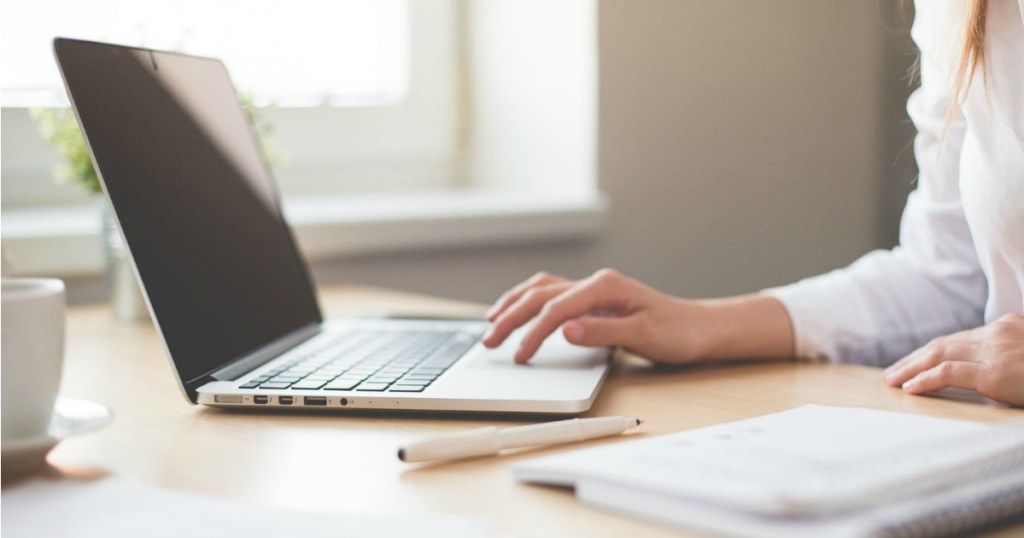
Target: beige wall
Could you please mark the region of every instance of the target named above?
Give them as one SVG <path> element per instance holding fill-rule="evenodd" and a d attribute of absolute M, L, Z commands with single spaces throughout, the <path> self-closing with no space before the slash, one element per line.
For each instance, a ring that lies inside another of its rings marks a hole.
<path fill-rule="evenodd" d="M 792 280 L 850 262 L 866 250 L 893 242 L 893 207 L 912 178 L 913 170 L 891 164 L 908 137 L 900 118 L 907 87 L 896 79 L 912 58 L 906 54 L 906 39 L 883 4 L 858 0 L 776 0 L 769 2 L 706 0 L 601 0 L 599 7 L 599 176 L 602 189 L 610 195 L 612 211 L 608 233 L 588 243 L 344 259 L 316 267 L 320 282 L 355 281 L 484 301 L 540 268 L 580 277 L 602 266 L 614 266 L 666 290 L 695 297 L 738 293 Z"/>

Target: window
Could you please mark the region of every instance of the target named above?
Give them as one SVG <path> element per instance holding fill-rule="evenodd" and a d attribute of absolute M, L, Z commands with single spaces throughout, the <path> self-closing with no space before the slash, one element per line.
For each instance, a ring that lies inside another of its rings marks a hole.
<path fill-rule="evenodd" d="M 403 0 L 291 0 L 287 2 L 228 0 L 105 0 L 94 2 L 67 0 L 7 0 L 4 5 L 3 46 L 6 63 L 2 89 L 5 106 L 49 104 L 62 87 L 50 51 L 50 41 L 57 35 L 137 45 L 221 58 L 228 65 L 237 86 L 263 102 L 275 102 L 283 106 L 315 106 L 319 105 L 370 106 L 392 105 L 404 99 L 408 84 L 408 3 Z M 295 17 L 294 13 L 307 13 L 307 17 Z"/>
<path fill-rule="evenodd" d="M 370 252 L 587 237 L 601 228 L 607 207 L 596 186 L 597 86 L 596 0 L 558 0 L 235 0 L 0 0 L 3 56 L 2 113 L 3 240 L 5 248 L 18 260 L 17 273 L 94 275 L 103 264 L 96 239 L 98 214 L 78 188 L 52 182 L 56 153 L 37 136 L 27 108 L 52 102 L 59 78 L 49 42 L 58 35 L 183 51 L 223 58 L 238 88 L 271 107 L 262 109 L 289 159 L 275 170 L 287 213 L 306 256 L 313 258 Z"/>
<path fill-rule="evenodd" d="M 454 0 L 289 0 L 217 0 L 105 0 L 93 3 L 73 0 L 3 0 L 2 44 L 5 61 L 2 88 L 4 141 L 4 207 L 73 203 L 83 197 L 69 187 L 54 189 L 50 175 L 55 156 L 35 135 L 27 107 L 60 105 L 63 91 L 51 49 L 53 36 L 65 36 L 165 49 L 222 58 L 237 87 L 260 105 L 272 105 L 263 112 L 288 158 L 275 171 L 284 194 L 341 193 L 449 186 L 454 180 L 455 126 L 456 6 Z"/>

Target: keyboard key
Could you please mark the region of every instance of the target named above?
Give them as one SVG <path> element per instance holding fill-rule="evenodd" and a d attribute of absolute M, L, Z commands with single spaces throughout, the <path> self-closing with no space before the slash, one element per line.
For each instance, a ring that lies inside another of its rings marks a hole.
<path fill-rule="evenodd" d="M 244 389 L 250 389 L 258 387 L 261 383 L 261 381 L 254 380 L 243 384 L 239 386 L 239 388 Z"/>
<path fill-rule="evenodd" d="M 273 389 L 292 387 L 297 390 L 315 390 L 320 387 L 329 390 L 350 390 L 383 391 L 390 385 L 404 387 L 395 392 L 419 392 L 450 367 L 463 354 L 476 343 L 480 335 L 464 330 L 442 332 L 425 330 L 399 332 L 355 330 L 322 341 L 304 356 L 298 356 L 277 364 L 275 368 L 247 382 L 243 387 L 251 388 L 257 386 Z"/>
<path fill-rule="evenodd" d="M 423 374 L 411 373 L 406 375 L 401 379 L 415 379 L 426 380 L 431 381 L 437 378 L 440 374 Z"/>
<path fill-rule="evenodd" d="M 360 379 L 339 379 L 331 382 L 322 388 L 326 390 L 351 390 L 363 381 Z"/>
<path fill-rule="evenodd" d="M 398 384 L 391 386 L 388 390 L 388 392 L 422 392 L 427 387 L 423 385 L 406 385 Z"/>
<path fill-rule="evenodd" d="M 401 378 L 403 379 L 398 380 L 397 384 L 425 386 L 429 384 L 434 380 L 430 379 L 403 378 Z"/>
<path fill-rule="evenodd" d="M 388 385 L 387 383 L 374 383 L 364 382 L 355 389 L 358 391 L 383 391 L 387 389 Z"/>
<path fill-rule="evenodd" d="M 324 386 L 327 382 L 326 380 L 310 380 L 306 379 L 298 382 L 291 386 L 292 389 L 301 390 L 315 390 L 320 388 Z"/>
<path fill-rule="evenodd" d="M 463 333 L 439 348 L 436 352 L 428 361 L 446 362 L 447 361 L 453 362 L 459 358 L 467 351 L 476 344 L 477 340 L 474 336 Z"/>
<path fill-rule="evenodd" d="M 420 366 L 427 367 L 437 367 L 446 368 L 458 360 L 459 356 L 453 356 L 449 355 L 447 356 L 440 356 L 429 359 L 423 362 Z"/>

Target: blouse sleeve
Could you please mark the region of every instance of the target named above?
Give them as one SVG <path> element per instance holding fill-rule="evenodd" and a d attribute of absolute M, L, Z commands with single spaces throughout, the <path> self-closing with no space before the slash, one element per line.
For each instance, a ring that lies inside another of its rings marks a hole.
<path fill-rule="evenodd" d="M 943 16 L 947 8 L 930 1 L 917 0 L 912 35 L 920 50 L 920 86 L 908 100 L 908 112 L 917 129 L 914 150 L 920 173 L 916 190 L 910 194 L 901 219 L 899 247 L 871 252 L 845 268 L 782 287 L 764 290 L 784 303 L 794 326 L 798 357 L 882 365 L 887 365 L 938 336 L 982 325 L 987 286 L 961 204 L 959 184 L 960 151 L 966 129 L 964 118 L 959 112 L 950 123 L 943 139 L 951 97 L 949 65 L 940 59 L 946 53 L 942 39 L 948 23 Z"/>

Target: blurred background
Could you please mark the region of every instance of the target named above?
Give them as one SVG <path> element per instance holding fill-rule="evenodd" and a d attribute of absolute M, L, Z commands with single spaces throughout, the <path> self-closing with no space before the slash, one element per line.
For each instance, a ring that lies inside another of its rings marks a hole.
<path fill-rule="evenodd" d="M 222 57 L 245 99 L 252 104 L 297 239 L 319 284 L 367 284 L 484 302 L 541 269 L 576 278 L 612 266 L 670 293 L 698 297 L 749 292 L 843 266 L 869 250 L 895 245 L 900 211 L 916 175 L 905 102 L 912 89 L 907 73 L 916 56 L 909 35 L 911 6 L 885 0 L 773 0 L 765 3 L 734 0 L 438 0 L 144 1 L 2 0 L 2 236 L 6 274 L 64 277 L 73 301 L 103 301 L 109 289 L 102 231 L 102 201 L 66 168 L 61 139 L 45 140 L 46 112 L 66 105 L 49 43 L 56 34 Z"/>

